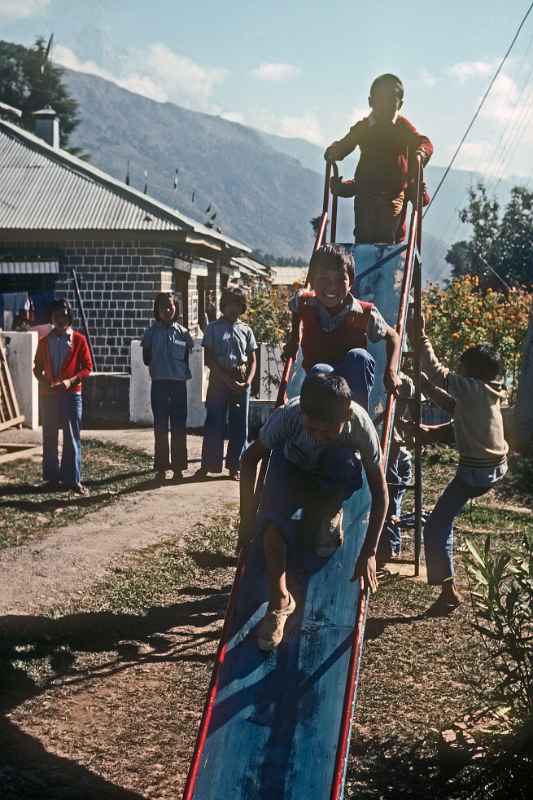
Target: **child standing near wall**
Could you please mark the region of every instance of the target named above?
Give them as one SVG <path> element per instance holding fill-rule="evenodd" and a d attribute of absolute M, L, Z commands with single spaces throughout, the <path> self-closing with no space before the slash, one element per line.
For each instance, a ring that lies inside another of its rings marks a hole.
<path fill-rule="evenodd" d="M 256 371 L 256 354 L 257 344 L 252 329 L 238 319 L 247 309 L 246 294 L 238 287 L 224 289 L 220 303 L 221 316 L 215 321 L 208 324 L 203 341 L 205 352 L 205 362 L 210 371 L 206 402 L 207 413 L 202 451 L 201 467 L 195 477 L 204 478 L 209 473 L 218 473 L 222 472 L 226 417 L 228 420 L 228 445 L 226 455 L 226 466 L 232 479 L 239 480 L 239 461 L 247 440 L 250 387 Z"/>
<path fill-rule="evenodd" d="M 34 361 L 34 374 L 39 383 L 39 398 L 43 430 L 43 477 L 49 490 L 55 491 L 61 488 L 70 489 L 82 495 L 89 494 L 81 482 L 81 449 L 82 383 L 94 367 L 86 337 L 72 328 L 72 312 L 69 303 L 64 300 L 57 300 L 50 305 L 50 321 L 53 327 L 50 333 L 39 341 Z M 58 436 L 60 428 L 63 432 L 63 443 L 61 464 L 58 455 Z"/>
<path fill-rule="evenodd" d="M 152 380 L 151 393 L 151 402 L 154 420 L 154 431 L 155 447 L 154 466 L 159 482 L 165 481 L 167 469 L 173 470 L 173 481 L 180 482 L 188 463 L 187 456 L 186 428 L 187 412 L 187 392 L 186 381 L 190 379 L 189 355 L 193 347 L 193 342 L 188 330 L 176 321 L 177 310 L 174 296 L 169 293 L 158 293 L 154 302 L 154 311 L 155 323 L 145 331 L 142 342 L 144 363 L 149 367 Z M 169 451 L 169 425 L 170 427 L 170 454 Z"/>

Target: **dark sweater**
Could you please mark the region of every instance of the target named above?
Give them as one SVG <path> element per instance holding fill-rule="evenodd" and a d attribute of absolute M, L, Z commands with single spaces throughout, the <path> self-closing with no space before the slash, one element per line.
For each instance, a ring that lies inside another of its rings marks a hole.
<path fill-rule="evenodd" d="M 344 138 L 333 143 L 328 149 L 328 156 L 334 160 L 342 160 L 358 146 L 362 152 L 356 170 L 354 180 L 356 193 L 373 194 L 384 193 L 396 198 L 407 187 L 410 177 L 414 177 L 414 170 L 416 163 L 416 151 L 423 153 L 423 165 L 427 164 L 433 152 L 433 145 L 427 137 L 419 133 L 405 117 L 398 116 L 394 123 L 376 123 L 371 116 L 356 123 Z"/>

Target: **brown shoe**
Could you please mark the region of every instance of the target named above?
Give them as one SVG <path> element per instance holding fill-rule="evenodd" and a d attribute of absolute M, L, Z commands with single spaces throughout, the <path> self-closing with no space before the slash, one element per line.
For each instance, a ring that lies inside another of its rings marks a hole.
<path fill-rule="evenodd" d="M 278 647 L 282 640 L 285 626 L 288 618 L 296 610 L 296 604 L 293 597 L 289 593 L 289 602 L 287 606 L 280 610 L 268 610 L 265 616 L 260 622 L 257 635 L 258 647 L 263 651 L 268 652 Z"/>
<path fill-rule="evenodd" d="M 317 534 L 315 551 L 318 556 L 322 558 L 327 558 L 333 554 L 343 543 L 344 539 L 343 523 L 343 513 L 342 509 L 332 518 L 323 520 L 320 526 Z"/>

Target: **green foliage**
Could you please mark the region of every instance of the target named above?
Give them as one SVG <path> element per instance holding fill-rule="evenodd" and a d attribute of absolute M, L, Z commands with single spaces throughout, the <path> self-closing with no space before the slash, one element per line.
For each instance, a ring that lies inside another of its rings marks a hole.
<path fill-rule="evenodd" d="M 288 306 L 289 292 L 285 287 L 277 287 L 271 286 L 252 295 L 248 304 L 248 309 L 244 319 L 252 327 L 257 341 L 265 344 L 276 345 L 284 342 L 290 326 L 291 316 Z"/>
<path fill-rule="evenodd" d="M 510 199 L 501 216 L 498 201 L 489 198 L 487 191 L 483 183 L 479 183 L 476 188 L 470 188 L 468 204 L 459 214 L 460 220 L 472 226 L 472 235 L 469 241 L 456 242 L 450 249 L 445 260 L 451 264 L 454 278 L 468 274 L 477 276 L 480 280 L 482 288 L 490 287 L 500 290 L 507 284 L 533 284 L 533 193 L 523 187 L 517 186 L 512 189 Z"/>
<path fill-rule="evenodd" d="M 489 666 L 495 677 L 494 685 L 486 690 L 485 701 L 512 727 L 523 728 L 531 733 L 533 724 L 533 619 L 532 612 L 533 590 L 533 537 L 524 534 L 520 547 L 493 553 L 490 536 L 486 538 L 483 550 L 479 549 L 470 539 L 466 541 L 468 549 L 465 562 L 468 573 L 474 584 L 471 594 L 476 617 L 474 627 L 483 637 L 489 653 Z"/>
<path fill-rule="evenodd" d="M 456 365 L 460 356 L 467 348 L 487 341 L 501 353 L 505 366 L 512 400 L 517 386 L 522 355 L 521 347 L 527 332 L 529 315 L 532 298 L 531 293 L 515 287 L 505 294 L 490 288 L 483 290 L 477 277 L 466 275 L 453 281 L 445 290 L 432 284 L 423 294 L 423 304 L 428 334 L 439 357 L 452 368 Z"/>
<path fill-rule="evenodd" d="M 267 266 L 280 266 L 303 267 L 307 267 L 309 263 L 309 260 L 301 257 L 279 256 L 256 249 L 253 252 L 253 257 L 261 263 Z"/>
<path fill-rule="evenodd" d="M 21 126 L 30 131 L 34 130 L 33 113 L 49 105 L 55 110 L 60 119 L 61 139 L 61 147 L 67 147 L 70 137 L 79 122 L 77 102 L 69 96 L 62 79 L 63 70 L 46 58 L 47 44 L 43 38 L 39 37 L 31 48 L 0 40 L 0 100 L 22 111 Z"/>

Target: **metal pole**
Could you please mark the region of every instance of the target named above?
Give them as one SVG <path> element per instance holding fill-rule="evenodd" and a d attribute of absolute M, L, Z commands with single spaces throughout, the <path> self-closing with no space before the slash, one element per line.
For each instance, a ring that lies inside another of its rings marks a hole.
<path fill-rule="evenodd" d="M 97 368 L 91 338 L 89 333 L 87 321 L 81 297 L 77 276 L 76 272 L 73 268 L 71 272 L 73 280 L 75 292 L 85 335 L 87 340 L 90 351 L 93 364 L 93 370 L 97 372 Z"/>
<path fill-rule="evenodd" d="M 420 173 L 419 182 L 418 197 L 419 211 L 417 237 L 417 251 L 413 279 L 414 302 L 415 335 L 414 358 L 415 392 L 415 422 L 416 426 L 415 449 L 415 475 L 414 494 L 415 516 L 414 543 L 414 556 L 415 578 L 420 575 L 420 561 L 422 537 L 423 486 L 422 481 L 422 447 L 419 427 L 422 420 L 421 387 L 421 332 L 422 310 L 422 266 L 421 257 L 422 235 L 422 177 Z"/>

